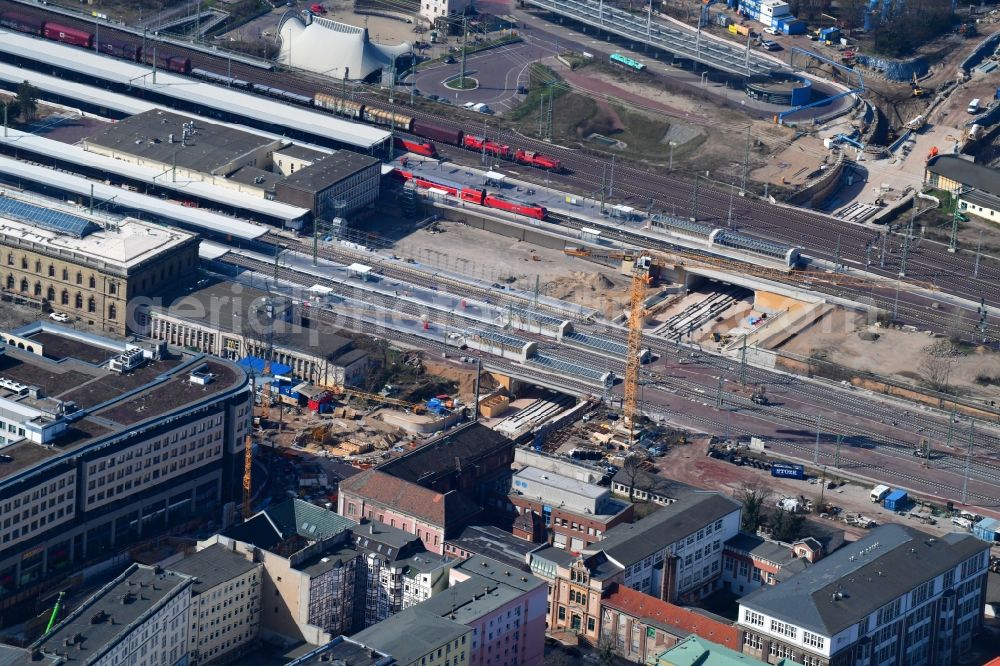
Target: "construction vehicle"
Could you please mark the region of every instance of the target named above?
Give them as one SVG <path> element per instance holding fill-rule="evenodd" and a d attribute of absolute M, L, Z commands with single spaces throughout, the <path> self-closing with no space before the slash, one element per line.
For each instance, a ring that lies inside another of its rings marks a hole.
<path fill-rule="evenodd" d="M 928 90 L 922 87 L 919 83 L 915 71 L 912 77 L 911 85 L 912 97 L 921 97 L 925 96 L 928 92 Z"/>
<path fill-rule="evenodd" d="M 766 387 L 763 385 L 757 385 L 752 390 L 750 399 L 753 404 L 764 406 L 768 406 L 770 403 L 766 393 Z"/>
<path fill-rule="evenodd" d="M 926 117 L 921 114 L 912 119 L 906 123 L 905 128 L 914 131 L 918 131 L 926 125 Z"/>

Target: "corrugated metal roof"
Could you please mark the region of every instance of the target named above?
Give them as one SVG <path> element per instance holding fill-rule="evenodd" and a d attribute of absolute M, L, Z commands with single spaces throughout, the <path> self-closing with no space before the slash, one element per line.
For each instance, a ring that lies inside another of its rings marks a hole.
<path fill-rule="evenodd" d="M 0 30 L 0 50 L 32 60 L 41 60 L 53 66 L 91 74 L 99 73 L 104 79 L 221 111 L 237 113 L 279 126 L 288 127 L 327 137 L 348 145 L 369 149 L 386 141 L 390 133 L 372 127 L 231 89 L 197 81 L 191 78 L 158 71 L 154 84 L 151 70 L 147 67 L 76 48 L 6 30 Z"/>
<path fill-rule="evenodd" d="M 239 192 L 235 190 L 185 178 L 175 181 L 157 169 L 140 166 L 86 151 L 80 147 L 11 129 L 7 129 L 7 137 L 0 136 L 0 142 L 16 147 L 83 166 L 97 168 L 176 192 L 182 196 L 186 195 L 254 212 L 283 220 L 295 220 L 307 214 L 307 209 Z"/>
<path fill-rule="evenodd" d="M 182 206 L 157 198 L 92 181 L 79 176 L 49 169 L 9 158 L 0 156 L 0 173 L 11 174 L 50 186 L 58 187 L 82 196 L 91 196 L 91 186 L 96 200 L 114 200 L 115 204 L 149 212 L 188 226 L 195 227 L 245 240 L 253 240 L 268 233 L 268 227 L 252 224 L 200 209 Z"/>

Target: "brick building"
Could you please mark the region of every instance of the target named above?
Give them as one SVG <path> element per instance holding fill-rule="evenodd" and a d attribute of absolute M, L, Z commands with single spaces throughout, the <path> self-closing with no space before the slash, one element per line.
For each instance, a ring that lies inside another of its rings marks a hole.
<path fill-rule="evenodd" d="M 486 505 L 504 501 L 509 490 L 514 447 L 513 441 L 478 423 L 471 423 L 459 427 L 429 443 L 374 469 L 363 472 L 341 482 L 339 489 L 338 512 L 353 520 L 377 520 L 419 536 L 429 551 L 443 553 L 445 539 L 457 534 Z"/>
<path fill-rule="evenodd" d="M 576 553 L 602 539 L 605 532 L 616 525 L 632 521 L 633 507 L 631 503 L 611 498 L 610 489 L 532 467 L 526 467 L 514 474 L 509 500 L 519 515 L 533 513 L 540 517 L 553 545 Z M 528 537 L 522 529 L 521 538 Z"/>
<path fill-rule="evenodd" d="M 601 640 L 612 644 L 619 655 L 635 662 L 646 664 L 654 664 L 657 656 L 692 634 L 721 645 L 738 650 L 742 645 L 740 630 L 731 622 L 698 609 L 687 609 L 616 584 L 610 589 L 601 601 Z"/>

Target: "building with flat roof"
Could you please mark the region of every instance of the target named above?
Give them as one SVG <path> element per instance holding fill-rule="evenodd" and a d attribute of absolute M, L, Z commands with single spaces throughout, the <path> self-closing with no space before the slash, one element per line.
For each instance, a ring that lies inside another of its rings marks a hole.
<path fill-rule="evenodd" d="M 990 546 L 968 534 L 951 533 L 940 538 L 900 524 L 885 524 L 776 586 L 765 586 L 740 599 L 739 624 L 744 633 L 743 652 L 772 664 L 783 658 L 811 666 L 867 663 L 903 666 L 920 663 L 957 663 L 972 648 L 973 637 L 982 626 Z"/>
<path fill-rule="evenodd" d="M 634 474 L 629 470 L 619 470 L 612 479 L 611 490 L 614 495 L 635 501 L 647 501 L 665 506 L 701 490 L 697 487 L 667 478 L 658 474 L 640 470 Z"/>
<path fill-rule="evenodd" d="M 350 214 L 377 200 L 381 177 L 379 160 L 350 151 L 322 151 L 295 146 L 289 141 L 161 109 L 153 109 L 129 117 L 105 128 L 83 141 L 85 150 L 133 164 L 161 169 L 164 178 L 199 181 L 310 210 L 318 219 L 329 220 Z"/>
<path fill-rule="evenodd" d="M 188 663 L 193 666 L 235 656 L 245 652 L 258 635 L 260 618 L 262 563 L 251 561 L 218 543 L 185 557 L 169 566 L 169 571 L 192 577 L 192 596 L 189 629 Z"/>
<path fill-rule="evenodd" d="M 424 610 L 418 605 L 405 610 L 351 637 L 353 641 L 393 657 L 400 666 L 470 666 L 472 628 L 455 621 Z"/>
<path fill-rule="evenodd" d="M 577 553 L 603 538 L 605 532 L 616 525 L 632 521 L 633 507 L 632 503 L 612 498 L 610 489 L 551 472 L 543 471 L 533 467 L 525 467 L 514 474 L 509 500 L 519 515 L 534 514 L 539 517 L 547 532 L 551 533 L 553 545 Z"/>
<path fill-rule="evenodd" d="M 198 264 L 198 237 L 194 234 L 129 218 L 112 223 L 75 211 L 45 207 L 0 192 L 0 264 L 4 269 L 0 278 L 0 296 L 3 300 L 29 304 L 40 309 L 51 308 L 99 330 L 124 335 L 129 329 L 127 305 L 131 299 L 142 296 L 154 296 L 189 280 Z"/>
<path fill-rule="evenodd" d="M 446 540 L 444 546 L 444 553 L 449 556 L 463 560 L 476 555 L 481 555 L 498 561 L 504 564 L 526 571 L 530 571 L 527 561 L 529 552 L 545 547 L 516 537 L 509 532 L 492 525 L 469 525 L 454 536 Z"/>
<path fill-rule="evenodd" d="M 27 387 L 8 394 L 5 401 L 17 403 L 38 395 L 61 405 L 50 418 L 60 429 L 44 445 L 8 430 L 0 467 L 0 608 L 6 620 L 17 616 L 12 607 L 23 601 L 31 602 L 50 576 L 63 574 L 74 565 L 94 561 L 196 516 L 207 517 L 239 495 L 242 476 L 244 439 L 250 428 L 250 390 L 248 376 L 234 364 L 217 358 L 159 349 L 131 354 L 125 343 L 45 323 L 2 334 L 7 343 L 0 357 L 0 378 L 6 385 Z M 108 367 L 125 359 L 128 369 L 118 372 Z M 51 423 L 35 423 L 45 433 Z"/>
<path fill-rule="evenodd" d="M 289 662 L 284 666 L 327 666 L 331 664 L 342 664 L 346 666 L 395 666 L 396 660 L 391 656 L 369 647 L 363 645 L 350 638 L 343 636 L 338 636 L 331 641 Z"/>
<path fill-rule="evenodd" d="M 504 664 L 510 666 L 531 666 L 541 662 L 544 650 L 547 589 L 547 582 L 542 579 L 487 557 L 474 556 L 452 568 L 449 589 L 417 607 L 437 613 L 473 628 L 469 662 L 471 666 L 487 666 L 491 664 Z"/>
<path fill-rule="evenodd" d="M 717 589 L 721 578 L 722 545 L 739 532 L 741 508 L 739 503 L 718 493 L 702 492 L 687 496 L 634 523 L 618 525 L 607 532 L 604 539 L 585 550 L 585 554 L 601 552 L 624 570 L 621 582 L 627 587 L 670 601 L 699 598 Z"/>
<path fill-rule="evenodd" d="M 193 581 L 191 577 L 153 567 L 133 563 L 128 569 L 89 598 L 48 633 L 30 646 L 50 657 L 62 657 L 61 663 L 78 663 L 96 666 L 115 666 L 119 664 L 135 664 L 139 666 L 173 666 L 187 661 L 190 604 Z"/>
<path fill-rule="evenodd" d="M 273 295 L 238 283 L 212 281 L 205 286 L 169 300 L 166 304 L 153 303 L 138 307 L 135 318 L 143 333 L 149 339 L 200 351 L 232 360 L 238 360 L 251 356 L 270 359 L 274 363 L 288 366 L 293 376 L 320 386 L 348 386 L 357 384 L 367 377 L 370 362 L 367 352 L 355 348 L 352 340 L 339 334 L 339 330 L 318 319 L 309 319 L 299 305 L 287 296 Z"/>

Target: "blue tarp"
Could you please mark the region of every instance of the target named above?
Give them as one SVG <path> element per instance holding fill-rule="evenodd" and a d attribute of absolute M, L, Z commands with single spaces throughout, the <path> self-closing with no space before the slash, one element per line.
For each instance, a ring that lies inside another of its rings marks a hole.
<path fill-rule="evenodd" d="M 252 371 L 256 375 L 262 375 L 266 364 L 265 360 L 261 358 L 253 356 L 249 356 L 240 360 L 238 363 L 244 370 L 248 372 Z M 272 362 L 270 365 L 270 375 L 285 375 L 291 372 L 291 367 L 280 363 Z"/>

